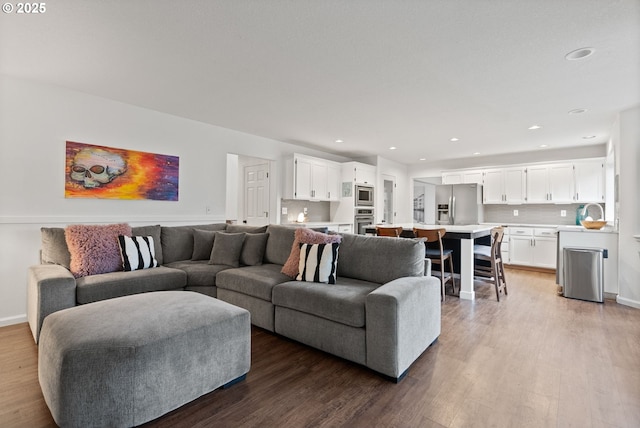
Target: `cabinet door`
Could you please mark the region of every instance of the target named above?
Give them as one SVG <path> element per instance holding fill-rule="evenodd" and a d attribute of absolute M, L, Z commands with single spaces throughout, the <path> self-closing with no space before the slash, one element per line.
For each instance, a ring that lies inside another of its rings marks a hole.
<path fill-rule="evenodd" d="M 604 162 L 601 160 L 587 161 L 575 163 L 574 166 L 576 198 L 577 202 L 587 203 L 592 202 L 604 202 Z"/>
<path fill-rule="evenodd" d="M 575 189 L 574 191 L 574 177 L 573 164 L 553 164 L 549 166 L 549 195 L 550 201 L 557 203 L 572 203 L 574 200 Z"/>
<path fill-rule="evenodd" d="M 474 170 L 472 171 L 463 171 L 462 174 L 462 182 L 466 184 L 482 184 L 483 180 L 483 171 L 481 170 Z"/>
<path fill-rule="evenodd" d="M 526 176 L 524 168 L 516 167 L 518 168 L 508 168 L 504 170 L 504 186 L 505 202 L 513 204 L 520 204 L 525 202 L 526 192 Z"/>
<path fill-rule="evenodd" d="M 490 169 L 484 171 L 483 186 L 483 202 L 486 204 L 502 204 L 506 203 L 504 195 L 504 169 Z"/>
<path fill-rule="evenodd" d="M 295 182 L 294 191 L 294 199 L 310 199 L 312 194 L 312 164 L 311 160 L 304 158 L 295 158 L 295 167 L 294 178 Z"/>
<path fill-rule="evenodd" d="M 533 258 L 533 254 L 532 237 L 528 236 L 518 236 L 510 235 L 509 256 L 511 264 L 528 266 L 531 265 Z"/>
<path fill-rule="evenodd" d="M 548 174 L 548 167 L 543 165 L 531 166 L 526 168 L 526 193 L 527 197 L 526 199 L 527 203 L 549 203 Z"/>
<path fill-rule="evenodd" d="M 312 187 L 311 196 L 312 199 L 324 200 L 328 200 L 327 184 L 328 178 L 328 173 L 327 164 L 319 162 L 313 162 L 311 169 L 311 183 Z"/>
<path fill-rule="evenodd" d="M 557 240 L 554 238 L 538 237 L 534 237 L 533 254 L 533 266 L 554 269 L 556 268 L 556 262 Z"/>
<path fill-rule="evenodd" d="M 338 164 L 329 164 L 327 168 L 327 199 L 331 201 L 340 201 L 340 192 L 341 170 L 341 166 Z"/>
<path fill-rule="evenodd" d="M 462 173 L 457 172 L 455 173 L 443 173 L 442 176 L 442 184 L 459 184 L 463 183 L 463 180 Z"/>
<path fill-rule="evenodd" d="M 363 166 L 355 166 L 355 182 L 365 184 L 371 185 L 375 185 L 376 178 L 375 173 L 375 168 L 371 167 Z"/>

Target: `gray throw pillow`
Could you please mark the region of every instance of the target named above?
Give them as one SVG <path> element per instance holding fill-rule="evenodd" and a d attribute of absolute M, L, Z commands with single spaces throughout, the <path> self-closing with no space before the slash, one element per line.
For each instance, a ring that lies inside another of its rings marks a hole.
<path fill-rule="evenodd" d="M 243 233 L 234 233 L 216 232 L 210 259 L 209 264 L 216 265 L 224 265 L 234 267 L 240 267 L 240 255 L 242 250 L 245 234 Z"/>
<path fill-rule="evenodd" d="M 191 260 L 206 260 L 210 259 L 214 242 L 216 232 L 212 231 L 195 229 L 193 232 L 194 244 L 193 252 Z"/>
<path fill-rule="evenodd" d="M 240 257 L 240 264 L 248 266 L 262 265 L 263 260 L 268 236 L 268 233 L 246 233 L 245 238 Z"/>
<path fill-rule="evenodd" d="M 41 230 L 42 245 L 41 252 L 41 259 L 42 263 L 51 263 L 60 265 L 70 270 L 71 256 L 66 241 L 64 228 L 52 228 L 42 227 Z"/>

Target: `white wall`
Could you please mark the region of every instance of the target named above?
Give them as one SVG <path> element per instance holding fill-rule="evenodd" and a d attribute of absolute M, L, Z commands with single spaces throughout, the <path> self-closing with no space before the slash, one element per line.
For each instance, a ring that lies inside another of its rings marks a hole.
<path fill-rule="evenodd" d="M 640 107 L 622 112 L 612 134 L 615 147 L 617 170 L 619 177 L 619 201 L 618 205 L 619 229 L 619 293 L 617 302 L 640 308 L 640 241 L 633 236 L 640 234 L 640 206 L 638 194 L 640 183 Z"/>
<path fill-rule="evenodd" d="M 272 179 L 279 180 L 283 159 L 296 152 L 337 160 L 335 156 L 305 148 L 210 125 L 61 88 L 0 75 L 0 180 L 3 184 L 0 196 L 0 325 L 26 321 L 26 279 L 27 267 L 38 262 L 40 243 L 40 226 L 63 226 L 72 223 L 101 223 L 123 221 L 132 225 L 151 224 L 181 224 L 225 221 L 227 153 L 265 158 L 280 163 L 272 174 Z M 67 140 L 119 148 L 180 156 L 180 179 L 179 198 L 178 202 L 86 199 L 64 199 L 65 144 Z M 273 198 L 280 199 L 280 191 Z M 204 211 L 208 205 L 210 213 Z"/>

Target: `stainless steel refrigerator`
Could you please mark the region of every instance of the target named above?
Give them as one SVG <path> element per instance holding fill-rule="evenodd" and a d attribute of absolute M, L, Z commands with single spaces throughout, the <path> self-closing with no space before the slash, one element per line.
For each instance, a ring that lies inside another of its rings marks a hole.
<path fill-rule="evenodd" d="M 452 185 L 437 185 L 435 195 L 435 216 L 437 224 L 448 225 L 460 225 L 477 224 L 483 222 L 482 185 L 478 184 L 454 184 Z"/>

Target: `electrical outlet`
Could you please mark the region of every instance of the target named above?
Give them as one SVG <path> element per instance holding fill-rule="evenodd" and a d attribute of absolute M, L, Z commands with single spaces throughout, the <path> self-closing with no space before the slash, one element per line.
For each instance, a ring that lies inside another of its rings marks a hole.
<path fill-rule="evenodd" d="M 513 215 L 516 216 L 520 215 L 519 214 L 519 211 L 516 209 L 513 210 Z"/>
<path fill-rule="evenodd" d="M 563 217 L 566 217 L 567 213 L 566 214 L 566 210 L 561 210 L 560 214 L 562 218 Z"/>
<path fill-rule="evenodd" d="M 308 212 L 307 207 L 304 207 L 303 210 L 303 214 L 306 215 L 307 215 Z"/>
<path fill-rule="evenodd" d="M 207 215 L 211 214 L 211 207 L 207 205 L 206 207 L 205 205 L 205 212 Z"/>
<path fill-rule="evenodd" d="M 287 215 L 288 213 L 288 208 L 286 207 L 282 207 L 281 210 L 281 214 L 283 215 Z"/>

